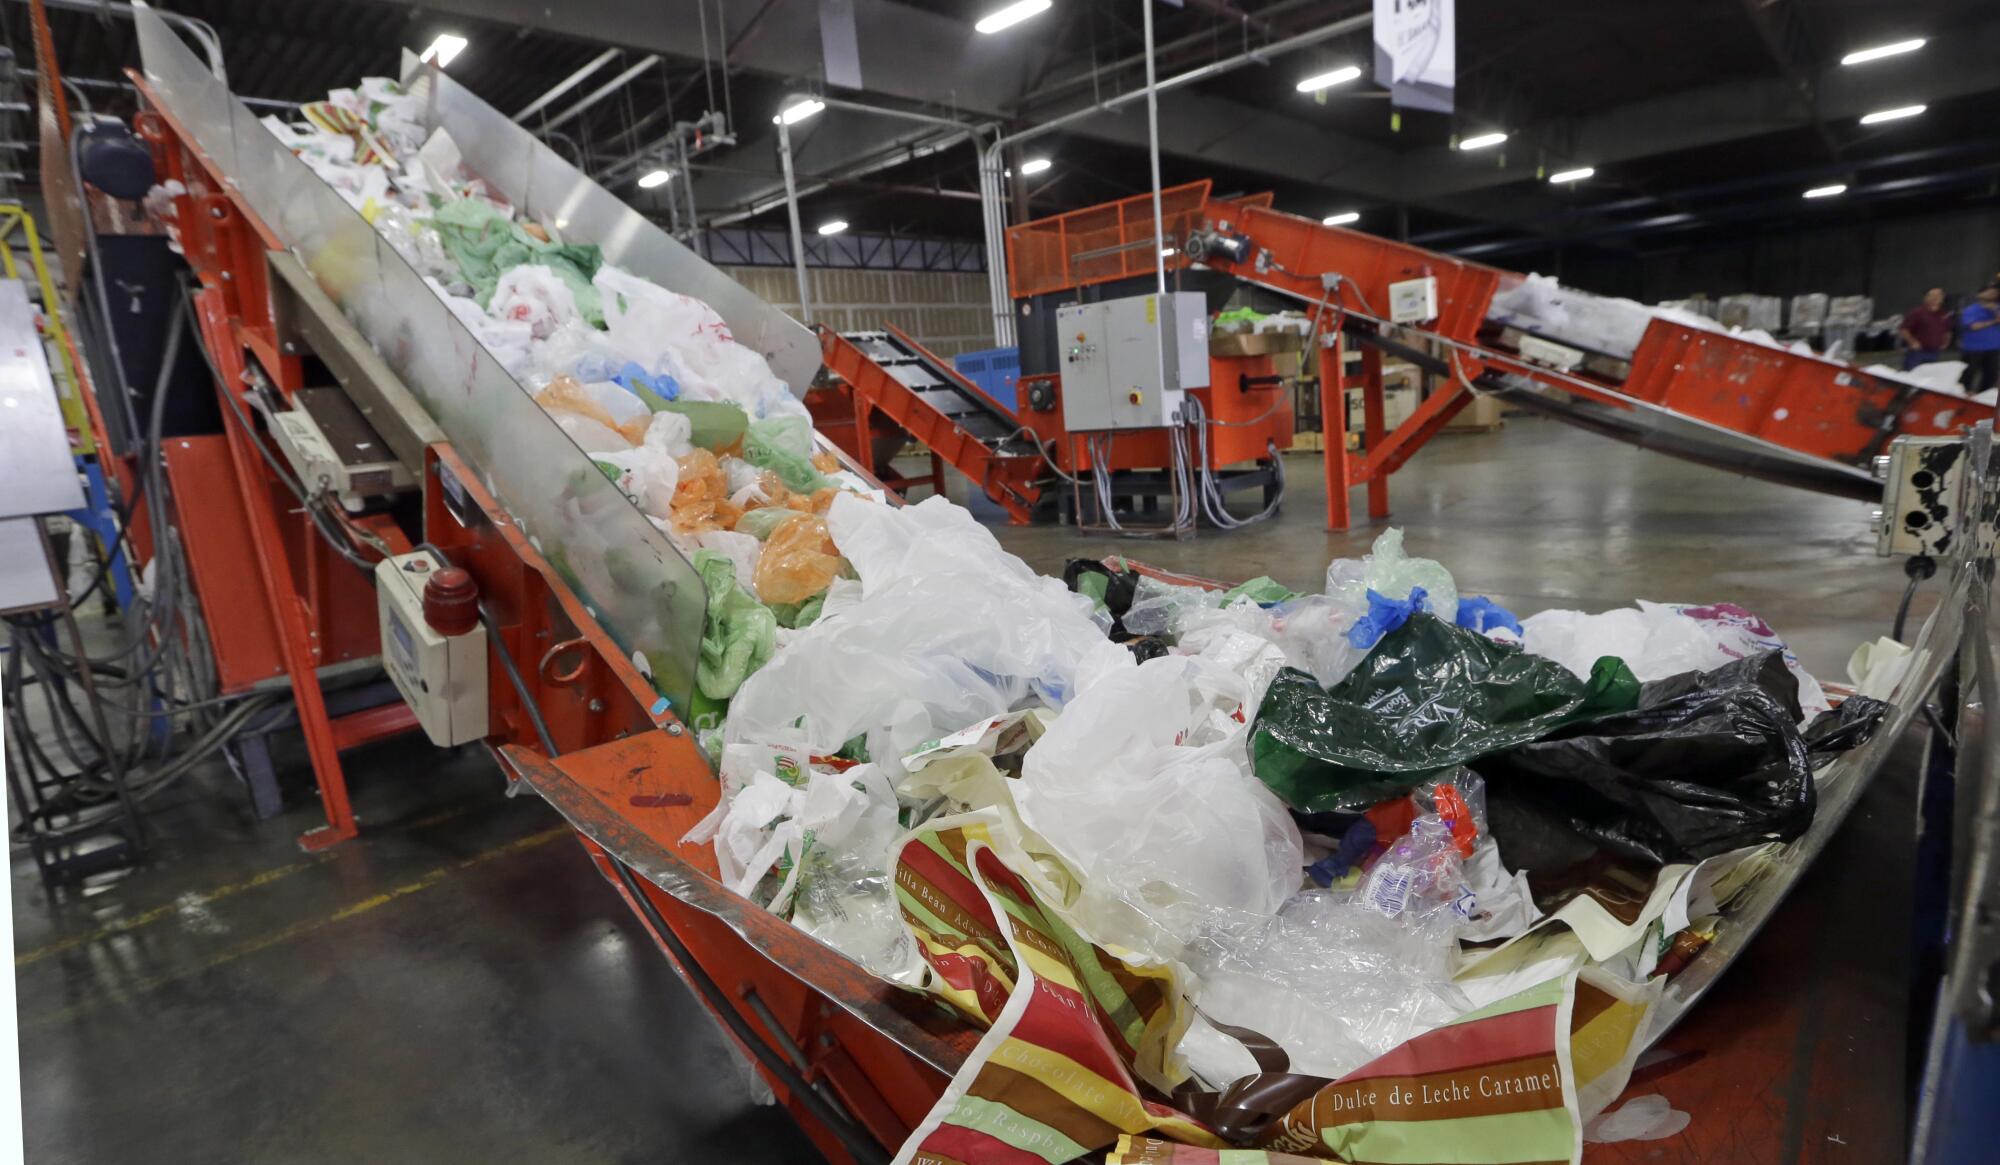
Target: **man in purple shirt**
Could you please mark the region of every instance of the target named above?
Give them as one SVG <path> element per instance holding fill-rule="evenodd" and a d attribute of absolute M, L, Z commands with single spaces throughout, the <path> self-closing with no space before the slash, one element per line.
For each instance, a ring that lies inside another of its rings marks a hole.
<path fill-rule="evenodd" d="M 1921 304 L 1905 313 L 1899 333 L 1906 347 L 1903 362 L 1903 371 L 1938 360 L 1942 351 L 1950 344 L 1954 322 L 1953 314 L 1944 309 L 1944 292 L 1940 287 L 1927 291 Z"/>

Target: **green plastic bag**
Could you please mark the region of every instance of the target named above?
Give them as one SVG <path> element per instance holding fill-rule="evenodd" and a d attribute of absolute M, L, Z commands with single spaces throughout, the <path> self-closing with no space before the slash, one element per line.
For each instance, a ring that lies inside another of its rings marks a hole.
<path fill-rule="evenodd" d="M 483 308 L 489 302 L 499 278 L 508 270 L 528 262 L 549 268 L 571 290 L 580 315 L 594 327 L 603 328 L 604 322 L 600 299 L 592 280 L 602 260 L 597 246 L 548 243 L 533 237 L 492 204 L 476 198 L 466 198 L 439 206 L 431 219 L 443 245 L 475 292 L 475 299 Z"/>
<path fill-rule="evenodd" d="M 797 515 L 800 511 L 778 506 L 768 506 L 746 511 L 734 527 L 735 532 L 748 534 L 762 541 L 767 540 L 777 526 Z"/>
<path fill-rule="evenodd" d="M 777 621 L 774 613 L 736 583 L 736 564 L 728 556 L 705 549 L 696 551 L 694 563 L 705 584 L 708 600 L 696 676 L 697 687 L 702 695 L 715 700 L 729 700 L 748 677 L 770 659 L 775 647 Z"/>
<path fill-rule="evenodd" d="M 772 608 L 780 627 L 794 630 L 808 626 L 818 619 L 823 612 L 826 593 L 822 592 L 796 604 L 776 604 Z"/>
<path fill-rule="evenodd" d="M 1240 597 L 1247 597 L 1259 605 L 1267 605 L 1287 601 L 1297 597 L 1297 593 L 1277 583 L 1268 576 L 1258 576 L 1226 591 L 1219 605 L 1226 607 Z"/>
<path fill-rule="evenodd" d="M 1266 694 L 1252 731 L 1251 752 L 1256 775 L 1292 806 L 1304 811 L 1361 810 L 1479 756 L 1534 740 L 1567 723 L 1631 709 L 1637 705 L 1640 683 L 1620 658 L 1599 658 L 1588 681 L 1579 680 L 1563 666 L 1419 612 L 1381 639 L 1354 671 L 1331 690 L 1321 689 L 1310 674 L 1288 668 L 1277 677 Z"/>
<path fill-rule="evenodd" d="M 632 389 L 652 412 L 674 412 L 688 417 L 691 428 L 689 440 L 693 445 L 719 454 L 734 447 L 744 436 L 749 423 L 747 413 L 739 406 L 726 402 L 677 400 L 669 402 L 641 383 Z"/>
<path fill-rule="evenodd" d="M 805 417 L 785 416 L 756 421 L 749 425 L 743 455 L 744 459 L 757 467 L 775 473 L 787 488 L 799 493 L 810 493 L 832 484 L 811 464 L 811 424 Z"/>

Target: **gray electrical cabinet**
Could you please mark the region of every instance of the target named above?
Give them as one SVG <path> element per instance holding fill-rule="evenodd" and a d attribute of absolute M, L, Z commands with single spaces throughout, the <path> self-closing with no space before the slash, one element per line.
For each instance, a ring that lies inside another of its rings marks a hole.
<path fill-rule="evenodd" d="M 1057 348 L 1061 361 L 1061 388 L 1065 427 L 1072 432 L 1168 427 L 1178 423 L 1186 389 L 1209 385 L 1208 322 L 1205 296 L 1200 292 L 1184 291 L 1060 307 L 1057 313 Z"/>

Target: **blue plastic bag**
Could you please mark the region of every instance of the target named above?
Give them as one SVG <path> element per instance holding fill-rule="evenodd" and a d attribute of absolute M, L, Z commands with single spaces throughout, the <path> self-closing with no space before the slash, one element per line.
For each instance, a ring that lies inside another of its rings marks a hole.
<path fill-rule="evenodd" d="M 1370 609 L 1350 627 L 1347 636 L 1349 644 L 1356 648 L 1365 650 L 1373 647 L 1383 636 L 1405 624 L 1414 612 L 1430 610 L 1428 594 L 1422 586 L 1412 586 L 1407 598 L 1399 600 L 1386 597 L 1371 588 L 1365 594 Z"/>

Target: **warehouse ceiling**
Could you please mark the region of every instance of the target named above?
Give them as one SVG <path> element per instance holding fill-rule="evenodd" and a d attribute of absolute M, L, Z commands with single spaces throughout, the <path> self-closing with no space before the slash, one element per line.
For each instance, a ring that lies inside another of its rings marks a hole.
<path fill-rule="evenodd" d="M 1670 5 L 1574 0 L 1459 0 L 1458 113 L 1396 112 L 1367 80 L 1311 95 L 1296 91 L 1298 78 L 1349 63 L 1369 68 L 1368 0 L 1184 0 L 1155 6 L 1159 74 L 1164 78 L 1345 21 L 1351 30 L 1160 96 L 1163 180 L 1214 179 L 1218 192 L 1273 190 L 1280 208 L 1315 216 L 1357 210 L 1362 228 L 1515 265 L 1559 246 L 1654 250 L 1715 233 L 2000 202 L 2000 12 L 1985 0 L 1677 0 Z M 613 49 L 589 76 L 528 120 L 539 129 L 617 77 L 630 79 L 547 132 L 554 145 L 643 209 L 663 210 L 675 187 L 643 192 L 633 182 L 663 158 L 666 129 L 715 108 L 729 115 L 738 140 L 697 158 L 694 200 L 705 222 L 782 226 L 782 191 L 772 115 L 797 95 L 816 95 L 1019 129 L 1139 88 L 1144 82 L 1139 0 L 1056 0 L 1050 11 L 989 37 L 972 26 L 1002 0 L 428 0 L 175 0 L 164 5 L 216 28 L 238 94 L 279 102 L 311 99 L 363 75 L 393 72 L 399 54 L 449 30 L 470 41 L 450 73 L 510 114 Z M 794 127 L 807 224 L 838 217 L 863 230 L 971 239 L 980 233 L 973 150 L 936 125 L 835 107 Z M 1039 138 L 1027 154 L 1052 161 L 1015 199 L 1036 216 L 1144 191 L 1149 186 L 1143 102 Z M 130 109 L 115 82 L 136 57 L 131 25 L 89 0 L 59 0 L 50 13 L 57 58 L 102 109 Z M 861 86 L 828 86 L 820 9 L 853 11 Z M 24 2 L 0 0 L 5 35 L 25 68 L 33 63 Z M 1850 68 L 1838 61 L 1852 50 L 1921 35 L 1925 50 Z M 1452 149 L 1455 139 L 1498 128 L 1511 136 L 1502 146 L 1475 153 Z M 1919 102 L 1921 117 L 1863 127 L 1864 113 Z M 1546 175 L 1582 165 L 1596 168 L 1587 182 L 1553 186 Z M 1846 184 L 1841 197 L 1801 202 L 1806 187 Z M 28 121 L 16 112 L 8 138 L 28 140 Z"/>

